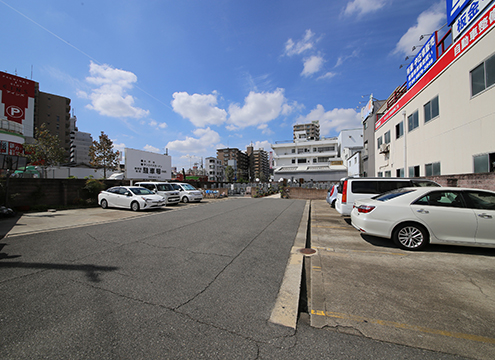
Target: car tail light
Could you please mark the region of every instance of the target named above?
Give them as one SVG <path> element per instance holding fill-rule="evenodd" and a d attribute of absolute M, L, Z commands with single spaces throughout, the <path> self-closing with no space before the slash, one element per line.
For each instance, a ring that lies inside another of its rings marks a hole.
<path fill-rule="evenodd" d="M 360 205 L 357 209 L 359 213 L 369 213 L 376 208 L 374 207 L 376 206 L 364 205 Z"/>
<path fill-rule="evenodd" d="M 343 184 L 342 197 L 342 202 L 344 205 L 347 201 L 347 180 L 345 180 Z"/>

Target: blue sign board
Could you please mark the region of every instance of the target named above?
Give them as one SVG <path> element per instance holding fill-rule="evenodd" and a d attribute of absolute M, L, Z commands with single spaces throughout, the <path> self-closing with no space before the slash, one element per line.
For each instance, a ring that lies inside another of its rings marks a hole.
<path fill-rule="evenodd" d="M 447 22 L 449 26 L 454 22 L 457 17 L 465 7 L 469 4 L 471 0 L 447 0 Z"/>
<path fill-rule="evenodd" d="M 435 63 L 437 59 L 436 46 L 436 33 L 434 33 L 423 46 L 420 51 L 413 60 L 407 68 L 407 85 L 408 89 L 412 87 L 431 66 Z"/>

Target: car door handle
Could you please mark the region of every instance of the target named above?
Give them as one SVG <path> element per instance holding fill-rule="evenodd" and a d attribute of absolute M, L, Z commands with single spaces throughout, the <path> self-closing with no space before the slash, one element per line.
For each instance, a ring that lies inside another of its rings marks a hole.
<path fill-rule="evenodd" d="M 478 214 L 479 217 L 486 219 L 492 219 L 492 216 L 488 214 L 484 213 Z"/>
<path fill-rule="evenodd" d="M 416 211 L 419 213 L 424 214 L 429 214 L 429 211 L 427 210 L 421 209 Z"/>

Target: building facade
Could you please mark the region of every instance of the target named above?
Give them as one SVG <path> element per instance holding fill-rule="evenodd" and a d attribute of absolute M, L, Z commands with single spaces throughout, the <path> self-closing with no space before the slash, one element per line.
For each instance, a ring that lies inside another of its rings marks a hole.
<path fill-rule="evenodd" d="M 320 140 L 320 128 L 319 121 L 317 120 L 310 123 L 304 124 L 297 124 L 293 126 L 293 141 L 300 140 L 316 140 L 316 141 Z"/>
<path fill-rule="evenodd" d="M 92 137 L 90 133 L 82 132 L 78 131 L 76 124 L 77 118 L 74 116 L 70 118 L 70 161 L 71 165 L 79 165 L 83 164 L 89 166 L 90 162 L 89 149 L 93 141 Z"/>
<path fill-rule="evenodd" d="M 247 153 L 249 160 L 250 173 L 251 177 L 250 180 L 254 180 L 258 179 L 263 182 L 269 181 L 270 175 L 270 169 L 268 157 L 268 153 L 263 149 L 254 150 L 253 146 L 247 146 Z"/>
<path fill-rule="evenodd" d="M 225 168 L 221 160 L 218 159 L 214 157 L 206 157 L 205 159 L 206 169 L 206 173 L 208 177 L 208 181 L 220 182 L 225 180 L 225 172 L 224 170 Z"/>
<path fill-rule="evenodd" d="M 235 173 L 235 179 L 240 180 L 242 179 L 247 180 L 250 178 L 249 169 L 249 159 L 247 154 L 243 152 L 236 148 L 225 148 L 221 149 L 217 149 L 217 159 L 219 159 L 224 167 L 230 166 L 234 169 Z"/>
<path fill-rule="evenodd" d="M 445 50 L 442 42 L 435 45 L 438 59 L 408 90 L 394 105 L 387 110 L 383 109 L 384 115 L 375 123 L 375 171 L 378 176 L 409 177 L 491 172 L 495 170 L 495 75 L 495 4 L 492 4 Z"/>

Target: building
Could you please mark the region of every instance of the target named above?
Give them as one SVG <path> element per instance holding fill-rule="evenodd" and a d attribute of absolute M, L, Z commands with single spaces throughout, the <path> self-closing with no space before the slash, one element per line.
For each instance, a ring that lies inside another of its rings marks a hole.
<path fill-rule="evenodd" d="M 207 157 L 205 158 L 206 168 L 206 173 L 208 177 L 208 181 L 210 181 L 219 182 L 224 181 L 225 173 L 224 168 L 225 170 L 224 164 L 223 166 L 222 160 L 212 157 Z"/>
<path fill-rule="evenodd" d="M 91 160 L 89 154 L 89 149 L 93 141 L 92 137 L 90 133 L 82 132 L 78 131 L 76 124 L 77 118 L 74 116 L 70 118 L 70 161 L 71 165 L 90 165 Z"/>
<path fill-rule="evenodd" d="M 252 146 L 247 146 L 247 154 L 249 158 L 249 163 L 251 179 L 249 180 L 254 180 L 258 179 L 263 182 L 269 181 L 270 175 L 270 169 L 268 157 L 268 153 L 263 149 L 254 150 Z"/>
<path fill-rule="evenodd" d="M 293 141 L 300 140 L 316 140 L 316 141 L 320 140 L 320 128 L 319 121 L 317 120 L 310 123 L 304 124 L 297 124 L 293 126 Z"/>
<path fill-rule="evenodd" d="M 59 138 L 61 147 L 65 149 L 68 161 L 70 157 L 70 107 L 71 100 L 68 98 L 39 91 L 38 83 L 36 83 L 35 107 L 34 114 L 34 124 L 35 128 L 40 128 L 41 124 L 45 124 L 46 128 L 51 134 L 56 136 Z"/>
<path fill-rule="evenodd" d="M 386 100 L 375 100 L 371 94 L 368 104 L 361 110 L 363 129 L 363 148 L 361 156 L 361 165 L 360 174 L 364 177 L 372 177 L 376 176 L 375 171 L 375 130 L 374 125 L 381 115 L 378 111 L 384 104 Z"/>
<path fill-rule="evenodd" d="M 431 57 L 432 61 L 413 61 L 408 68 L 407 92 L 390 103 L 390 99 L 378 112 L 384 114 L 376 121 L 374 134 L 375 144 L 375 171 L 378 176 L 408 177 L 481 173 L 495 171 L 495 75 L 495 30 L 495 3 L 483 2 L 484 9 L 479 9 L 479 17 L 470 16 L 470 23 L 460 25 L 453 22 L 452 27 L 441 39 L 436 31 L 417 56 Z M 470 9 L 469 4 L 460 16 Z M 417 68 L 425 64 L 430 68 Z M 449 40 L 452 44 L 447 46 Z"/>
<path fill-rule="evenodd" d="M 243 179 L 246 180 L 250 179 L 249 168 L 249 159 L 247 154 L 243 152 L 236 148 L 226 148 L 222 149 L 217 149 L 217 159 L 219 159 L 224 167 L 230 166 L 234 169 L 235 173 L 235 179 L 239 180 Z"/>

